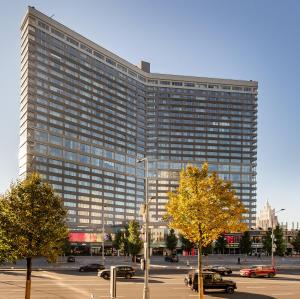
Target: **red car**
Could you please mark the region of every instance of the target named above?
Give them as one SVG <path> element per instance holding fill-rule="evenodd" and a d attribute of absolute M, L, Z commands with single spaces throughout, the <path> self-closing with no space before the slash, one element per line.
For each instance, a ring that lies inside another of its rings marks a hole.
<path fill-rule="evenodd" d="M 240 272 L 240 276 L 255 278 L 256 277 L 267 277 L 271 278 L 275 276 L 276 274 L 276 270 L 275 268 L 271 266 L 261 265 L 258 265 L 254 266 L 250 267 L 252 268 L 241 269 Z"/>

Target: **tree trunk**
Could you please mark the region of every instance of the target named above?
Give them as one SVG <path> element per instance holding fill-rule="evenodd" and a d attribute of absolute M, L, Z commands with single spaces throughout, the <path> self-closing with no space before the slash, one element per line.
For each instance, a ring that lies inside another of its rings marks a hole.
<path fill-rule="evenodd" d="M 198 245 L 198 272 L 199 270 L 198 277 L 198 287 L 199 299 L 204 299 L 203 281 L 202 270 L 202 246 L 200 242 Z"/>
<path fill-rule="evenodd" d="M 31 279 L 32 263 L 32 259 L 33 258 L 29 257 L 26 259 L 27 263 L 27 269 L 26 282 L 25 299 L 30 299 L 31 285 Z"/>

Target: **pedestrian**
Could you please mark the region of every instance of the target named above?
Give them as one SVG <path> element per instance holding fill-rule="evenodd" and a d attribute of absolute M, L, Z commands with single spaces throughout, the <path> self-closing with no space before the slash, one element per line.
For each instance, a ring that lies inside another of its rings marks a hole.
<path fill-rule="evenodd" d="M 241 264 L 240 261 L 240 257 L 238 257 L 238 261 L 237 264 L 240 265 Z"/>

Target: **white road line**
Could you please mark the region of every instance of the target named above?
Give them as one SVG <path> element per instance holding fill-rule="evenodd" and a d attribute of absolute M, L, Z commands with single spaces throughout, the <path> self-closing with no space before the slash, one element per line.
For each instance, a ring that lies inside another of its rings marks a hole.
<path fill-rule="evenodd" d="M 274 293 L 270 295 L 274 296 L 287 296 L 294 295 L 294 293 Z"/>
<path fill-rule="evenodd" d="M 265 281 L 257 282 L 259 281 L 251 282 L 246 282 L 240 281 L 236 281 L 237 284 L 280 284 L 278 283 L 287 284 L 299 284 L 299 281 L 289 281 L 277 280 L 274 280 L 270 281 Z"/>
<path fill-rule="evenodd" d="M 63 287 L 66 289 L 68 289 L 75 292 L 77 294 L 81 294 L 87 297 L 88 299 L 88 295 L 89 297 L 91 293 L 90 289 L 89 291 L 85 291 L 75 287 L 67 285 L 67 284 L 61 281 L 64 278 L 58 277 L 56 276 L 45 272 L 44 270 L 44 275 L 50 278 L 52 278 L 57 281 L 53 281 L 54 284 L 58 286 Z"/>
<path fill-rule="evenodd" d="M 50 273 L 46 271 L 42 271 L 42 275 L 53 279 L 59 280 L 63 280 L 63 278 L 56 275 L 50 274 Z"/>

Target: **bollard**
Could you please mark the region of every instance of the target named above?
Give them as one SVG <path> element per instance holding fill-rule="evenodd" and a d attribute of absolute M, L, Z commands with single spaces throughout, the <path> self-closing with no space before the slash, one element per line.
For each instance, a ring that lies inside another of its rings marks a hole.
<path fill-rule="evenodd" d="M 116 268 L 115 266 L 111 266 L 110 271 L 110 293 L 111 299 L 117 298 L 116 297 Z"/>

